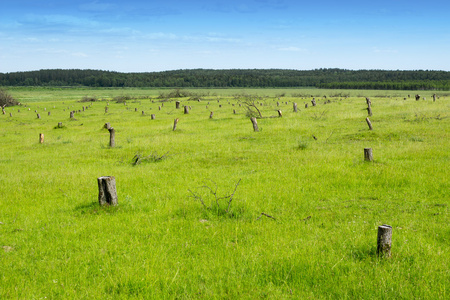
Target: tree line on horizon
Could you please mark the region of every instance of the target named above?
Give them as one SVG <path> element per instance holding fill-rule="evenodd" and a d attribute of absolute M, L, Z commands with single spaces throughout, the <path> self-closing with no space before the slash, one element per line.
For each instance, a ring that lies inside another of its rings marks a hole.
<path fill-rule="evenodd" d="M 0 86 L 38 86 L 73 87 L 77 86 L 92 87 L 159 87 L 182 88 L 269 88 L 308 87 L 342 89 L 372 89 L 395 90 L 450 90 L 450 72 L 445 71 L 423 70 L 406 71 L 402 70 L 358 70 L 336 69 L 297 70 L 279 69 L 232 69 L 224 70 L 202 69 L 194 69 L 138 73 L 126 73 L 100 70 L 62 69 L 43 70 L 22 72 L 0 73 Z"/>

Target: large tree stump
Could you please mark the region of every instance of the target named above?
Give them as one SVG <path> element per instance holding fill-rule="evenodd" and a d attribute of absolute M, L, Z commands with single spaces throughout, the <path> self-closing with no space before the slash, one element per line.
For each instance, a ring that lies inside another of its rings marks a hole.
<path fill-rule="evenodd" d="M 101 205 L 112 205 L 114 206 L 118 204 L 118 200 L 117 196 L 115 178 L 114 176 L 104 176 L 97 178 L 98 182 L 99 194 L 98 198 L 100 206 Z"/>
<path fill-rule="evenodd" d="M 293 105 L 293 112 L 297 113 L 298 109 L 297 111 L 297 103 L 294 102 Z"/>
<path fill-rule="evenodd" d="M 154 120 L 155 118 L 155 114 L 151 114 L 151 119 Z"/>
<path fill-rule="evenodd" d="M 39 135 L 39 140 L 42 145 L 44 142 L 44 135 L 45 134 L 41 133 Z"/>
<path fill-rule="evenodd" d="M 377 244 L 377 255 L 380 256 L 389 257 L 391 256 L 392 232 L 392 227 L 388 225 L 383 225 L 378 227 Z"/>
<path fill-rule="evenodd" d="M 177 117 L 174 121 L 173 127 L 173 131 L 175 131 L 179 120 Z"/>
<path fill-rule="evenodd" d="M 180 107 L 180 101 L 176 101 L 175 103 L 176 105 L 176 109 L 179 109 Z"/>
<path fill-rule="evenodd" d="M 184 114 L 189 114 L 189 107 L 188 106 L 184 106 Z"/>
<path fill-rule="evenodd" d="M 373 161 L 373 159 L 372 148 L 364 148 L 364 157 L 365 161 Z"/>
<path fill-rule="evenodd" d="M 366 121 L 369 127 L 369 130 L 373 130 L 372 124 L 371 123 L 368 117 L 367 116 Z"/>
<path fill-rule="evenodd" d="M 113 127 L 111 127 L 107 130 L 110 132 L 110 146 L 111 148 L 115 147 L 115 131 Z"/>
<path fill-rule="evenodd" d="M 259 129 L 257 123 L 257 119 L 254 117 L 252 117 L 250 118 L 253 126 L 253 128 L 255 132 L 259 132 Z"/>

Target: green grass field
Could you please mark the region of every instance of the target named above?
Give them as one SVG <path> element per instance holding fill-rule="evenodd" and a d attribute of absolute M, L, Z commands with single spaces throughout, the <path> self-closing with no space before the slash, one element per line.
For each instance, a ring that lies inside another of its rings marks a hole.
<path fill-rule="evenodd" d="M 259 299 L 448 299 L 450 295 L 450 198 L 449 194 L 450 94 L 438 93 L 439 98 L 433 103 L 432 92 L 398 91 L 365 91 L 301 89 L 190 90 L 201 96 L 201 100 L 156 98 L 169 90 L 137 89 L 87 89 L 15 88 L 8 91 L 23 104 L 19 107 L 7 107 L 0 118 L 0 299 Z M 119 205 L 115 207 L 99 207 L 97 177 L 115 175 Z M 391 258 L 380 258 L 376 255 L 377 227 L 386 223 L 393 227 Z M 258 119 L 259 132 L 254 132 L 242 101 L 250 94 L 265 118 Z M 368 130 L 365 97 L 371 97 L 373 114 L 370 119 L 375 130 Z M 109 148 L 109 132 L 103 127 L 107 121 L 116 131 L 116 147 Z M 374 162 L 364 162 L 364 148 L 373 148 Z M 191 108 L 189 115 L 174 107 L 177 100 Z M 117 104 L 113 98 L 125 95 L 136 98 Z M 78 102 L 85 96 L 97 96 L 97 102 Z M 139 165 L 132 164 L 136 153 L 146 158 Z M 218 198 L 235 194 L 230 198 L 216 200 L 210 190 L 215 191 Z M 179 118 L 177 129 L 172 131 L 174 118 Z M 414 101 L 416 92 L 427 99 Z M 298 103 L 298 113 L 293 113 L 293 102 Z M 44 133 L 44 144 L 39 143 L 39 133 Z M 71 110 L 76 110 L 75 119 L 68 117 Z M 279 108 L 283 118 L 273 117 Z M 312 95 L 316 98 L 317 106 L 311 106 Z"/>

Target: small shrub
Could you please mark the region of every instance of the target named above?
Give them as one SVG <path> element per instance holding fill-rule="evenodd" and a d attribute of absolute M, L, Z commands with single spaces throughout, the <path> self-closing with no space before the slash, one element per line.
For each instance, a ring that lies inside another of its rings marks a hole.
<path fill-rule="evenodd" d="M 98 101 L 97 97 L 95 96 L 85 96 L 78 102 L 94 102 Z"/>
<path fill-rule="evenodd" d="M 0 105 L 1 107 L 14 106 L 19 105 L 19 104 L 6 90 L 0 89 Z"/>

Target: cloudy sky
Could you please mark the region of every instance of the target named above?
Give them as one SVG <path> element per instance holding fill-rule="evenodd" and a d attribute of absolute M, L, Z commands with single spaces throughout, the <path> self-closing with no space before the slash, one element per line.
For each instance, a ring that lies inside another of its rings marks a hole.
<path fill-rule="evenodd" d="M 198 68 L 228 69 L 237 68 L 280 68 L 306 70 L 318 68 L 433 70 L 450 70 L 450 0 L 375 0 L 342 1 L 334 0 L 208 0 L 125 0 L 0 0 L 0 73 L 56 68 L 67 69 L 98 69 L 125 72 L 142 72 Z"/>

